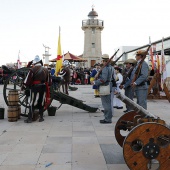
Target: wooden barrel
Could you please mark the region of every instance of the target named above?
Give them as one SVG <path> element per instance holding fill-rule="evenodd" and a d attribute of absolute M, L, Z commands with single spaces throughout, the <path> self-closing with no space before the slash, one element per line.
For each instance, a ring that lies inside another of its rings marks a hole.
<path fill-rule="evenodd" d="M 9 122 L 13 122 L 18 120 L 18 106 L 8 106 L 8 120 Z"/>
<path fill-rule="evenodd" d="M 19 97 L 18 92 L 17 90 L 10 90 L 8 94 L 8 105 L 11 106 L 17 106 L 19 101 Z"/>
<path fill-rule="evenodd" d="M 21 106 L 19 104 L 18 109 L 18 119 L 20 119 L 21 111 Z"/>

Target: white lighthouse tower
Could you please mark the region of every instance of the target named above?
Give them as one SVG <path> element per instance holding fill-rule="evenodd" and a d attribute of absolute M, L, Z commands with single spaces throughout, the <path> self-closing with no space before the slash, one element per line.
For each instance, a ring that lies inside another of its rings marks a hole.
<path fill-rule="evenodd" d="M 101 56 L 102 56 L 101 45 L 101 31 L 102 31 L 104 27 L 104 23 L 103 20 L 101 20 L 97 19 L 98 15 L 98 14 L 95 10 L 94 12 L 94 8 L 92 8 L 92 12 L 91 10 L 88 15 L 88 19 L 82 21 L 82 29 L 84 32 L 84 47 L 83 58 L 87 60 L 88 62 L 85 63 L 85 67 L 89 67 L 93 66 L 96 62 L 100 62 Z"/>

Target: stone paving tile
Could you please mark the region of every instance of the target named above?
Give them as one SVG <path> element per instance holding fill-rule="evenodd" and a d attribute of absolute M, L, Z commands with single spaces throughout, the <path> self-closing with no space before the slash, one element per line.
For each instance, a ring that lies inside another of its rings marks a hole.
<path fill-rule="evenodd" d="M 50 166 L 46 168 L 45 165 L 37 165 L 35 169 L 33 170 L 72 170 L 71 165 L 72 164 L 68 165 L 55 165 L 54 164 L 50 165 Z"/>
<path fill-rule="evenodd" d="M 114 131 L 115 127 L 113 123 L 112 124 L 104 125 L 106 124 L 102 125 L 101 124 L 99 125 L 94 125 L 95 132 L 96 131 Z"/>
<path fill-rule="evenodd" d="M 101 154 L 102 152 L 99 144 L 73 144 L 72 151 L 72 153 L 88 153 L 86 154 L 90 153 L 94 153 L 99 154 L 97 153 Z"/>
<path fill-rule="evenodd" d="M 90 164 L 82 165 L 75 165 L 75 163 L 72 167 L 72 170 L 108 170 L 107 166 L 105 165 Z"/>
<path fill-rule="evenodd" d="M 72 125 L 61 126 L 57 125 L 53 125 L 52 128 L 51 132 L 52 131 L 54 130 L 59 131 L 72 131 Z"/>
<path fill-rule="evenodd" d="M 1 170 L 35 170 L 35 166 L 33 165 L 11 165 L 13 166 L 7 165 L 3 165 L 5 166 L 1 166 L 0 169 Z"/>
<path fill-rule="evenodd" d="M 83 126 L 79 125 L 81 126 L 75 126 L 73 123 L 73 131 L 94 131 L 94 127 L 92 126 L 87 126 L 81 125 Z"/>
<path fill-rule="evenodd" d="M 8 132 L 11 131 L 24 131 L 24 132 L 29 130 L 30 128 L 30 126 L 23 126 L 23 120 L 21 120 L 17 122 L 12 125 L 8 128 Z"/>
<path fill-rule="evenodd" d="M 42 150 L 42 153 L 59 153 L 57 152 L 64 153 L 71 153 L 72 145 L 70 144 L 48 144 L 44 145 L 44 146 Z"/>
<path fill-rule="evenodd" d="M 41 165 L 45 165 L 52 162 L 54 165 L 70 165 L 71 163 L 71 153 L 42 153 L 39 158 L 38 165 L 40 164 Z"/>
<path fill-rule="evenodd" d="M 81 145 L 86 144 L 98 144 L 98 141 L 96 137 L 74 137 L 72 138 L 73 140 L 73 144 L 83 144 Z"/>
<path fill-rule="evenodd" d="M 72 131 L 58 131 L 55 129 L 54 129 L 50 131 L 48 135 L 48 136 L 53 137 L 57 137 L 55 136 L 60 137 L 72 137 Z"/>
<path fill-rule="evenodd" d="M 99 144 L 117 144 L 117 142 L 114 136 L 99 136 L 97 137 Z"/>
<path fill-rule="evenodd" d="M 44 144 L 46 140 L 47 134 L 43 132 L 38 132 L 40 133 L 36 132 L 28 132 L 24 134 L 21 139 L 19 143 L 22 144 Z"/>
<path fill-rule="evenodd" d="M 6 153 L 10 152 L 15 148 L 16 144 L 3 144 L 1 145 L 0 146 L 0 151 L 1 155 L 2 153 Z"/>
<path fill-rule="evenodd" d="M 1 153 L 0 151 L 0 166 L 2 164 L 8 155 L 8 153 Z"/>
<path fill-rule="evenodd" d="M 94 131 L 73 131 L 73 137 L 95 137 L 96 135 Z"/>
<path fill-rule="evenodd" d="M 11 152 L 16 153 L 41 153 L 41 152 L 43 148 L 43 144 L 22 144 L 18 143 L 12 150 Z"/>
<path fill-rule="evenodd" d="M 108 170 L 129 170 L 129 169 L 126 164 L 113 164 L 109 165 L 108 163 L 107 168 L 108 166 Z"/>
<path fill-rule="evenodd" d="M 113 144 L 101 144 L 100 146 L 104 156 L 105 160 L 107 164 L 121 164 L 125 163 L 123 156 L 123 150 L 119 145 Z"/>
<path fill-rule="evenodd" d="M 8 154 L 6 158 L 3 162 L 2 165 L 36 165 L 40 155 L 40 153 L 8 153 Z"/>
<path fill-rule="evenodd" d="M 46 142 L 46 144 L 57 144 L 55 145 L 62 144 L 72 144 L 72 137 L 47 137 Z"/>
<path fill-rule="evenodd" d="M 89 153 L 90 152 L 86 153 L 72 153 L 72 164 L 75 165 L 81 166 L 86 165 L 92 165 L 105 166 L 106 164 L 104 157 L 102 153 L 91 153 L 93 152 Z"/>
<path fill-rule="evenodd" d="M 102 130 L 104 131 L 95 131 L 96 135 L 99 136 L 115 136 L 114 131 L 110 131 L 104 130 L 106 131 Z"/>

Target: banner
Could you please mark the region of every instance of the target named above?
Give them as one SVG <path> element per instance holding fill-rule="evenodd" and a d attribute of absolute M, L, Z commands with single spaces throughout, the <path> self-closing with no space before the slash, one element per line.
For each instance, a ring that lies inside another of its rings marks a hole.
<path fill-rule="evenodd" d="M 56 67 L 55 74 L 57 77 L 61 69 L 63 60 L 62 59 L 61 45 L 60 38 L 60 28 L 59 26 L 59 31 L 58 44 L 57 54 L 56 63 Z"/>
<path fill-rule="evenodd" d="M 152 50 L 151 40 L 149 36 L 149 43 L 151 46 L 149 50 L 150 62 L 150 64 L 148 65 L 150 65 L 152 70 L 154 70 L 154 62 L 153 49 Z"/>
<path fill-rule="evenodd" d="M 163 89 L 163 85 L 165 82 L 165 80 L 167 76 L 166 69 L 166 65 L 164 52 L 164 48 L 163 44 L 164 38 L 162 38 L 162 44 L 161 57 L 161 86 Z"/>
<path fill-rule="evenodd" d="M 18 56 L 17 65 L 17 69 L 20 69 L 21 68 L 20 55 L 20 51 L 19 49 Z"/>

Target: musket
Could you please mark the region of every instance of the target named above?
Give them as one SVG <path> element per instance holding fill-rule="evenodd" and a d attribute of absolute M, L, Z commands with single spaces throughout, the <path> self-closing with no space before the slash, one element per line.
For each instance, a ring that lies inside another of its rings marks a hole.
<path fill-rule="evenodd" d="M 97 74 L 96 73 L 95 80 L 98 79 L 99 76 L 104 68 L 105 67 L 106 67 L 107 63 L 108 65 L 117 53 L 119 50 L 119 48 L 113 55 L 106 63 L 106 64 L 104 64 Z"/>
<path fill-rule="evenodd" d="M 125 84 L 127 77 L 129 77 L 131 74 L 134 68 L 136 67 L 137 63 L 136 61 L 136 64 L 130 68 L 128 72 L 123 78 L 123 80 L 121 84 L 120 85 L 120 86 Z"/>
<path fill-rule="evenodd" d="M 114 62 L 113 60 L 113 65 L 115 65 L 120 58 L 126 53 L 124 52 L 120 55 L 122 56 L 119 56 Z"/>
<path fill-rule="evenodd" d="M 149 45 L 145 53 L 145 54 L 142 59 L 139 63 L 134 75 L 134 77 L 131 84 L 133 84 L 136 80 L 138 77 L 141 70 L 142 64 L 145 59 L 148 52 L 150 48 L 151 44 L 149 44 Z"/>

